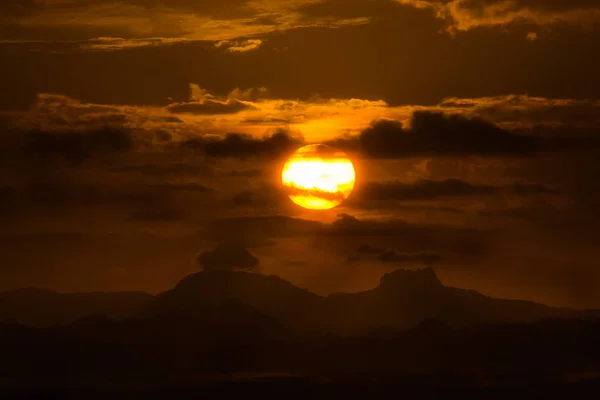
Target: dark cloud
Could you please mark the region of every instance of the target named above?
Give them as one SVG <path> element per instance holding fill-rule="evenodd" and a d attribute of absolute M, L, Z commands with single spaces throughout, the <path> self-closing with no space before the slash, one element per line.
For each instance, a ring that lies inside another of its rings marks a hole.
<path fill-rule="evenodd" d="M 185 191 L 201 193 L 210 193 L 214 191 L 214 189 L 195 183 L 163 183 L 159 184 L 154 184 L 149 187 L 156 189 L 163 191 Z"/>
<path fill-rule="evenodd" d="M 25 154 L 34 156 L 38 158 L 49 158 L 58 156 L 73 164 L 80 164 L 89 158 L 98 155 L 122 152 L 131 150 L 133 146 L 133 141 L 129 132 L 125 129 L 103 128 L 99 129 L 86 131 L 77 131 L 73 130 L 65 131 L 46 131 L 38 129 L 29 131 L 25 136 L 23 147 Z"/>
<path fill-rule="evenodd" d="M 284 211 L 286 207 L 292 205 L 291 201 L 288 196 L 288 192 L 280 185 L 270 183 L 270 182 L 261 181 L 250 188 L 243 190 L 235 195 L 233 199 L 234 204 L 239 207 L 249 207 L 267 209 L 272 208 Z"/>
<path fill-rule="evenodd" d="M 369 183 L 362 188 L 364 195 L 374 200 L 411 200 L 434 199 L 441 197 L 454 196 L 469 196 L 493 193 L 497 189 L 489 185 L 476 185 L 457 179 L 449 179 L 443 181 L 423 180 L 411 183 L 393 182 Z"/>
<path fill-rule="evenodd" d="M 280 130 L 261 139 L 256 139 L 249 135 L 230 133 L 223 137 L 202 137 L 189 140 L 182 144 L 182 148 L 193 149 L 201 152 L 210 157 L 221 158 L 246 158 L 257 156 L 278 157 L 290 153 L 302 145 L 302 140 L 294 137 L 286 131 Z"/>
<path fill-rule="evenodd" d="M 600 108 L 600 102 L 596 100 L 550 99 L 530 97 L 525 95 L 510 95 L 497 97 L 473 99 L 463 99 L 449 98 L 439 104 L 444 108 L 459 108 L 468 109 L 470 115 L 498 123 L 518 125 L 546 127 L 548 129 L 566 127 L 571 130 L 575 128 L 580 129 L 585 128 L 597 129 L 599 125 L 598 112 Z"/>
<path fill-rule="evenodd" d="M 261 177 L 264 173 L 265 172 L 259 169 L 248 169 L 246 170 L 236 170 L 227 172 L 225 175 L 231 177 L 237 177 L 250 178 Z"/>
<path fill-rule="evenodd" d="M 215 220 L 204 223 L 201 235 L 207 239 L 219 241 L 231 234 L 237 237 L 250 237 L 255 235 L 269 238 L 286 237 L 320 236 L 409 236 L 425 238 L 440 233 L 455 232 L 485 236 L 486 232 L 440 225 L 426 225 L 414 224 L 397 219 L 385 219 L 381 220 L 369 219 L 360 219 L 347 214 L 339 214 L 337 219 L 329 225 L 315 221 L 280 216 L 258 217 L 249 217 Z"/>
<path fill-rule="evenodd" d="M 178 123 L 183 123 L 184 121 L 176 117 L 172 116 L 153 116 L 149 118 L 152 121 L 162 122 L 180 124 Z"/>
<path fill-rule="evenodd" d="M 203 223 L 202 228 L 199 234 L 201 238 L 217 241 L 226 241 L 230 240 L 242 243 L 258 238 L 268 239 L 275 238 L 307 236 L 314 235 L 319 232 L 325 227 L 321 222 L 293 218 L 282 216 L 269 216 L 267 217 L 248 217 L 221 219 L 214 220 Z"/>
<path fill-rule="evenodd" d="M 135 221 L 148 222 L 173 221 L 178 221 L 184 218 L 185 214 L 181 211 L 172 209 L 148 209 L 146 210 L 140 210 L 132 212 L 131 216 L 131 220 Z"/>
<path fill-rule="evenodd" d="M 382 248 L 375 247 L 368 245 L 361 245 L 355 254 L 348 257 L 346 262 L 357 262 L 362 261 L 375 260 L 386 263 L 401 264 L 422 264 L 427 266 L 431 266 L 442 261 L 442 256 L 437 253 L 402 253 Z"/>
<path fill-rule="evenodd" d="M 114 167 L 110 170 L 117 172 L 128 173 L 133 172 L 143 175 L 159 177 L 168 177 L 175 176 L 179 177 L 191 175 L 196 176 L 211 176 L 215 173 L 211 166 L 204 164 L 190 164 L 165 162 L 161 164 L 157 163 L 153 164 L 127 165 Z"/>
<path fill-rule="evenodd" d="M 428 266 L 432 265 L 441 261 L 442 257 L 438 254 L 432 253 L 418 253 L 414 254 L 408 253 L 399 253 L 392 251 L 387 251 L 383 253 L 378 257 L 378 261 L 397 264 L 412 263 L 421 263 Z"/>
<path fill-rule="evenodd" d="M 405 128 L 401 122 L 392 120 L 382 120 L 374 122 L 371 126 L 362 132 L 354 143 L 346 138 L 331 143 L 338 146 L 345 147 L 355 146 L 367 156 L 373 158 L 400 158 L 424 156 L 446 156 L 479 155 L 486 156 L 501 155 L 518 156 L 531 155 L 541 148 L 538 138 L 515 134 L 500 128 L 494 124 L 478 119 L 470 119 L 462 116 L 423 111 L 414 112 L 410 128 Z"/>
<path fill-rule="evenodd" d="M 340 236 L 404 236 L 419 233 L 423 234 L 431 229 L 423 226 L 416 226 L 407 222 L 398 219 L 394 220 L 360 220 L 353 216 L 346 214 L 340 214 L 337 219 L 333 222 L 328 230 L 326 230 L 326 234 Z"/>
<path fill-rule="evenodd" d="M 350 215 L 342 214 L 320 234 L 327 237 L 339 237 L 349 241 L 356 240 L 360 238 L 393 238 L 401 244 L 403 252 L 428 252 L 432 251 L 459 255 L 465 260 L 478 259 L 486 255 L 495 236 L 495 232 L 483 229 L 475 229 L 445 225 L 411 223 L 397 219 L 359 219 Z"/>
<path fill-rule="evenodd" d="M 426 179 L 408 183 L 395 181 L 373 182 L 366 183 L 360 187 L 349 201 L 349 205 L 356 205 L 362 202 L 391 200 L 396 201 L 427 200 L 433 200 L 444 197 L 464 197 L 514 193 L 522 196 L 552 193 L 552 189 L 544 185 L 519 182 L 506 186 L 498 186 L 482 184 L 476 184 L 453 178 L 439 181 Z"/>
<path fill-rule="evenodd" d="M 253 109 L 254 107 L 245 103 L 237 101 L 224 102 L 207 100 L 203 102 L 193 103 L 182 103 L 170 105 L 167 109 L 173 113 L 183 113 L 199 115 L 233 114 L 244 110 Z"/>
<path fill-rule="evenodd" d="M 244 190 L 234 196 L 233 203 L 237 206 L 247 207 L 248 206 L 261 206 L 266 204 L 266 200 L 259 194 L 251 190 Z"/>
<path fill-rule="evenodd" d="M 254 256 L 244 247 L 238 244 L 226 243 L 221 243 L 211 250 L 201 253 L 197 258 L 198 264 L 206 270 L 233 270 L 238 269 L 247 270 L 251 270 L 257 267 L 260 261 Z"/>
<path fill-rule="evenodd" d="M 156 219 L 145 215 L 164 215 L 165 209 L 171 217 L 175 208 L 173 201 L 175 194 L 179 189 L 161 185 L 127 184 L 111 184 L 93 175 L 83 179 L 78 179 L 67 174 L 50 173 L 36 175 L 23 182 L 20 187 L 12 187 L 6 200 L 10 200 L 10 212 L 23 216 L 32 210 L 36 210 L 41 207 L 52 213 L 56 213 L 80 210 L 90 212 L 97 212 L 103 209 L 122 208 L 126 210 L 136 209 L 133 219 Z M 182 211 L 177 211 L 178 216 L 184 215 Z M 207 193 L 199 189 L 196 193 Z"/>
<path fill-rule="evenodd" d="M 184 183 L 174 182 L 164 182 L 156 183 L 144 177 L 132 176 L 120 176 L 103 170 L 96 165 L 91 166 L 83 171 L 51 165 L 24 166 L 22 170 L 14 170 L 13 185 L 2 186 L 5 190 L 0 190 L 0 203 L 2 211 L 21 221 L 30 221 L 35 227 L 37 219 L 29 214 L 41 215 L 52 218 L 71 218 L 77 215 L 84 217 L 94 216 L 99 224 L 114 224 L 122 220 L 124 215 L 130 214 L 129 220 L 139 221 L 182 220 L 189 217 L 188 212 L 196 210 L 200 205 L 200 211 L 208 205 L 214 205 L 218 202 L 210 193 L 216 193 L 215 189 L 193 182 Z"/>
<path fill-rule="evenodd" d="M 220 219 L 203 223 L 199 236 L 204 239 L 216 241 L 234 241 L 238 243 L 253 243 L 261 240 L 291 238 L 316 238 L 323 241 L 330 240 L 343 242 L 345 246 L 359 246 L 365 237 L 375 241 L 393 239 L 400 243 L 401 251 L 406 253 L 433 252 L 456 254 L 466 259 L 478 259 L 486 254 L 493 239 L 495 232 L 444 225 L 417 224 L 395 219 L 361 219 L 342 213 L 333 223 L 327 224 L 314 221 L 279 216 Z"/>

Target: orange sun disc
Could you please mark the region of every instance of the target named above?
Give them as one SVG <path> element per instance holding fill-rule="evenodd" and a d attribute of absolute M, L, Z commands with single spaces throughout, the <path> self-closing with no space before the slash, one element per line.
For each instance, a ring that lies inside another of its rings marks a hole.
<path fill-rule="evenodd" d="M 323 145 L 308 145 L 297 150 L 288 160 L 282 169 L 282 182 L 287 191 L 290 198 L 293 202 L 302 207 L 313 210 L 325 210 L 333 208 L 341 204 L 351 193 L 355 184 L 356 174 L 353 164 L 344 153 L 329 146 Z"/>

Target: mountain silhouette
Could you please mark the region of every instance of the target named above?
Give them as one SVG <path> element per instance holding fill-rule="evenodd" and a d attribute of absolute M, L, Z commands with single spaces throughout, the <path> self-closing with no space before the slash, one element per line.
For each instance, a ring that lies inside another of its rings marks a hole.
<path fill-rule="evenodd" d="M 517 300 L 494 299 L 472 290 L 467 290 L 443 286 L 432 268 L 425 268 L 418 270 L 397 270 L 383 276 L 376 288 L 364 292 L 351 294 L 343 293 L 331 295 L 326 299 L 329 317 L 338 332 L 350 332 L 361 333 L 387 326 L 397 329 L 405 329 L 416 325 L 425 320 L 436 320 L 456 328 L 483 323 L 506 322 L 525 322 L 554 317 L 574 317 L 578 311 L 554 308 L 532 302 Z"/>
<path fill-rule="evenodd" d="M 524 301 L 494 299 L 473 291 L 445 287 L 430 268 L 420 270 L 398 270 L 384 275 L 376 288 L 362 292 L 319 296 L 277 277 L 231 270 L 211 270 L 188 275 L 172 289 L 155 296 L 141 293 L 106 293 L 66 294 L 30 289 L 0 293 L 0 380 L 20 389 L 81 387 L 90 391 L 118 388 L 145 387 L 152 391 L 158 388 L 168 390 L 161 398 L 172 398 L 171 391 L 190 390 L 189 394 L 225 378 L 237 386 L 248 381 L 249 386 L 238 386 L 240 392 L 225 398 L 238 397 L 270 373 L 286 374 L 293 378 L 274 378 L 261 381 L 268 385 L 274 384 L 305 395 L 315 382 L 339 382 L 335 393 L 356 394 L 347 384 L 356 383 L 390 389 L 385 382 L 397 384 L 395 393 L 407 394 L 407 385 L 419 378 L 418 392 L 423 387 L 456 388 L 460 387 L 487 388 L 508 387 L 518 382 L 546 386 L 551 382 L 557 385 L 577 379 L 584 380 L 600 371 L 600 321 L 587 312 L 559 309 Z"/>
<path fill-rule="evenodd" d="M 194 319 L 194 315 L 203 315 L 207 320 L 211 310 L 233 302 L 237 307 L 227 309 L 230 314 L 223 314 L 223 319 L 243 315 L 242 308 L 278 321 L 293 329 L 348 335 L 360 335 L 386 328 L 393 331 L 407 329 L 427 320 L 435 320 L 454 328 L 458 328 L 484 323 L 509 322 L 526 322 L 549 318 L 591 317 L 590 312 L 554 308 L 528 301 L 495 299 L 474 291 L 443 286 L 431 267 L 418 270 L 396 270 L 383 276 L 378 286 L 370 290 L 356 293 L 337 293 L 325 297 L 312 293 L 276 276 L 268 276 L 257 273 L 227 270 L 209 270 L 192 274 L 184 278 L 172 289 L 154 296 L 140 292 L 63 294 L 46 290 L 24 289 L 0 293 L 0 321 L 13 322 L 36 327 L 70 323 L 94 315 L 103 315 L 110 319 L 130 317 L 175 317 Z"/>
<path fill-rule="evenodd" d="M 83 293 L 60 293 L 49 290 L 29 288 L 3 292 L 0 292 L 0 321 L 9 321 L 31 326 L 46 326 L 54 324 L 66 324 L 93 314 L 101 314 L 111 318 L 125 317 L 137 314 L 153 299 L 152 295 L 143 292 Z"/>
<path fill-rule="evenodd" d="M 238 271 L 216 270 L 209 270 L 189 275 L 181 281 L 171 290 L 159 294 L 146 312 L 153 315 L 161 313 L 190 309 L 199 305 L 205 306 L 216 305 L 229 300 L 237 300 L 264 313 L 275 317 L 294 327 L 305 326 L 314 318 L 314 313 L 323 302 L 323 298 L 304 289 L 299 288 L 288 282 L 276 276 L 266 276 L 261 274 Z"/>
<path fill-rule="evenodd" d="M 340 334 L 364 334 L 382 327 L 389 327 L 395 330 L 406 329 L 428 319 L 434 319 L 456 328 L 482 323 L 505 322 L 525 322 L 554 317 L 573 317 L 579 315 L 578 311 L 550 307 L 527 301 L 496 299 L 468 290 L 446 287 L 439 281 L 433 269 L 426 268 L 419 270 L 397 270 L 383 276 L 378 286 L 372 290 L 356 293 L 339 293 L 323 297 L 297 287 L 278 277 L 238 271 L 206 271 L 193 274 L 185 278 L 174 288 L 157 296 L 146 312 L 152 314 L 188 309 L 198 305 L 216 304 L 233 299 L 246 304 L 267 315 L 272 316 L 297 329 L 307 329 Z"/>

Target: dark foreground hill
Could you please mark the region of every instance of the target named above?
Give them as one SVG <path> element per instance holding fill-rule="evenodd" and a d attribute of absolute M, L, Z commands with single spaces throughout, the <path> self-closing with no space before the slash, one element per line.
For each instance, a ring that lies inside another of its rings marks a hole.
<path fill-rule="evenodd" d="M 27 291 L 3 293 L 3 312 L 34 324 L 0 323 L 0 393 L 29 394 L 38 391 L 59 396 L 87 397 L 100 392 L 113 399 L 116 393 L 159 398 L 219 393 L 234 397 L 277 390 L 287 398 L 326 398 L 357 395 L 366 396 L 427 394 L 436 398 L 468 394 L 505 398 L 511 388 L 524 395 L 534 390 L 571 396 L 574 390 L 598 389 L 592 382 L 600 377 L 600 322 L 587 313 L 557 309 L 529 302 L 493 299 L 471 291 L 443 287 L 431 269 L 416 271 L 398 271 L 385 275 L 375 289 L 360 293 L 320 297 L 276 277 L 238 272 L 211 271 L 190 275 L 171 290 L 157 296 L 126 294 L 61 295 L 54 293 Z M 33 310 L 48 319 L 31 318 Z M 18 316 L 23 309 L 28 317 Z"/>
<path fill-rule="evenodd" d="M 492 324 L 456 330 L 435 321 L 425 321 L 411 330 L 359 337 L 290 333 L 273 319 L 235 301 L 210 308 L 197 309 L 194 315 L 180 314 L 116 321 L 101 317 L 87 318 L 72 325 L 36 328 L 7 324 L 0 325 L 0 392 L 27 393 L 36 390 L 62 396 L 75 390 L 75 396 L 88 396 L 93 393 L 104 393 L 112 399 L 115 392 L 125 392 L 147 397 L 153 394 L 195 396 L 216 392 L 238 396 L 250 394 L 257 390 L 269 396 L 267 388 L 294 398 L 306 398 L 348 395 L 416 395 L 441 396 L 470 393 L 501 398 L 512 392 L 511 397 L 519 398 L 535 389 L 549 395 L 580 389 L 585 393 L 593 381 L 600 377 L 600 322 L 592 320 L 548 320 L 532 323 Z"/>

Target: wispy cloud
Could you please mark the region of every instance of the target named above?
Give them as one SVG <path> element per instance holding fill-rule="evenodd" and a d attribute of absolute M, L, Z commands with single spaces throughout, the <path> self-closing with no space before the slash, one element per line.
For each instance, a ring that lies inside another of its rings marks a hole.
<path fill-rule="evenodd" d="M 228 50 L 226 51 L 233 52 L 245 52 L 257 49 L 263 44 L 263 41 L 259 39 L 248 39 L 250 40 L 234 41 L 226 40 L 217 42 L 215 45 L 218 48 L 224 48 Z"/>
<path fill-rule="evenodd" d="M 157 37 L 153 38 L 131 39 L 108 37 L 98 37 L 90 40 L 80 46 L 81 49 L 86 50 L 113 51 L 139 47 L 160 46 L 176 44 L 188 41 L 186 38 L 175 38 Z"/>

